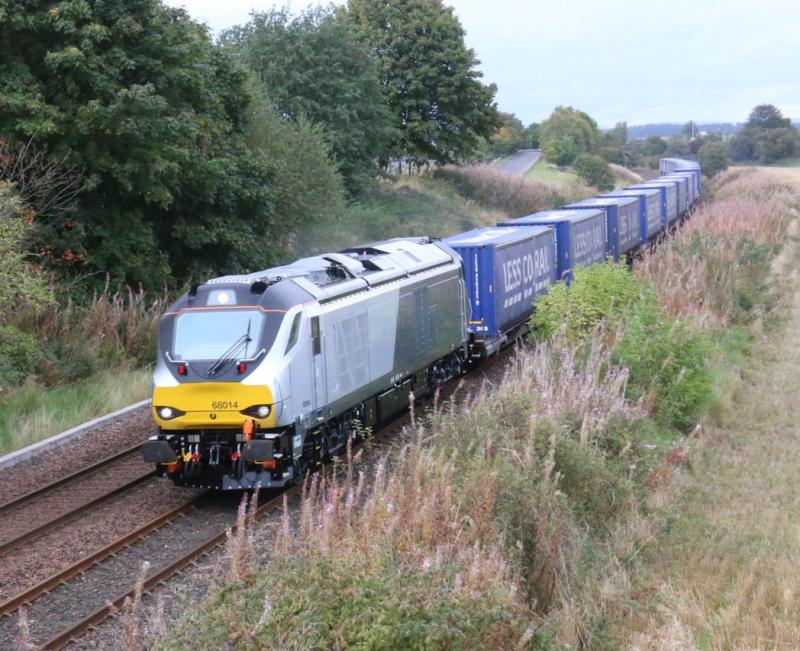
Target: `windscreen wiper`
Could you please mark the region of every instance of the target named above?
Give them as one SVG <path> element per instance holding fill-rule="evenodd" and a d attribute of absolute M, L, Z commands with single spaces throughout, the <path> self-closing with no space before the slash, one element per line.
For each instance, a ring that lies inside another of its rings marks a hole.
<path fill-rule="evenodd" d="M 231 361 L 237 357 L 242 350 L 246 351 L 249 344 L 252 340 L 250 336 L 251 320 L 248 321 L 247 331 L 242 335 L 214 362 L 205 372 L 208 377 L 215 375 L 227 365 Z"/>

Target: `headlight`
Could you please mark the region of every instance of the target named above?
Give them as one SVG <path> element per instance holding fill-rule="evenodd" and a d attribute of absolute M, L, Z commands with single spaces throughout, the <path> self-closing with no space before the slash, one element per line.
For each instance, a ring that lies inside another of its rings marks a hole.
<path fill-rule="evenodd" d="M 271 412 L 271 406 L 267 405 L 255 405 L 241 411 L 242 414 L 253 417 L 261 419 L 267 418 Z"/>
<path fill-rule="evenodd" d="M 181 416 L 185 414 L 185 412 L 171 407 L 165 406 L 156 406 L 156 412 L 161 419 L 165 420 L 169 420 Z"/>

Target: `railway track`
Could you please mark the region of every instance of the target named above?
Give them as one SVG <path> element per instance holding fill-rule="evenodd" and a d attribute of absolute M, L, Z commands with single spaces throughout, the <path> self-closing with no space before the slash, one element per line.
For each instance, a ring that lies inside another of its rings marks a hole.
<path fill-rule="evenodd" d="M 85 467 L 67 476 L 47 484 L 0 505 L 0 522 L 2 526 L 0 537 L 0 554 L 4 555 L 24 542 L 43 534 L 48 530 L 82 514 L 117 495 L 144 482 L 154 476 L 154 470 L 142 463 L 139 456 L 140 443 Z"/>
<path fill-rule="evenodd" d="M 143 561 L 151 561 L 151 568 L 144 581 L 143 592 L 149 592 L 183 570 L 202 557 L 225 543 L 228 530 L 235 529 L 237 494 L 204 492 L 194 496 L 69 565 L 0 603 L 0 648 L 7 648 L 18 635 L 18 609 L 25 604 L 32 643 L 36 648 L 62 649 L 117 612 L 136 589 L 135 583 Z M 95 469 L 139 452 L 137 445 L 54 483 L 0 506 L 0 518 L 27 503 L 30 498 L 50 495 L 54 489 L 69 485 L 71 480 L 89 475 Z M 284 500 L 297 496 L 301 487 L 295 486 L 274 496 L 257 508 L 254 519 L 261 520 L 283 506 Z M 410 419 L 407 412 L 369 439 L 379 447 L 393 441 L 393 437 Z M 445 393 L 450 394 L 457 387 L 454 382 Z M 498 362 L 507 355 L 500 354 L 494 361 Z M 480 382 L 477 372 L 471 377 Z M 491 363 L 492 367 L 499 368 L 501 364 Z"/>

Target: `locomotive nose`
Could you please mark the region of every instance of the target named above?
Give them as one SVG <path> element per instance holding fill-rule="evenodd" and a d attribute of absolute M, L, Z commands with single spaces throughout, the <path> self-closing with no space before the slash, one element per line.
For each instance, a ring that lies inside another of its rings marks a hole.
<path fill-rule="evenodd" d="M 167 387 L 154 387 L 152 409 L 155 421 L 163 430 L 174 430 L 208 428 L 241 428 L 247 420 L 253 420 L 262 428 L 274 427 L 276 422 L 276 407 L 270 387 L 263 385 L 246 385 L 236 382 L 196 382 Z"/>

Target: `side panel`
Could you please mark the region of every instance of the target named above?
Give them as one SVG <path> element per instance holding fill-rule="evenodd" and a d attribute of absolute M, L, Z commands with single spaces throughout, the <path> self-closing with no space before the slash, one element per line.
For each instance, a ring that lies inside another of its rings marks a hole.
<path fill-rule="evenodd" d="M 639 246 L 642 242 L 640 223 L 640 213 L 639 202 L 635 201 L 627 205 L 623 205 L 617 206 L 620 256 Z"/>
<path fill-rule="evenodd" d="M 660 191 L 659 194 L 654 194 L 650 196 L 646 197 L 647 201 L 646 208 L 646 238 L 649 239 L 659 233 L 662 228 L 662 194 Z"/>
<path fill-rule="evenodd" d="M 555 238 L 552 230 L 550 232 L 515 243 L 497 248 L 495 252 L 495 287 L 496 291 L 495 308 L 497 328 L 500 333 L 526 319 L 532 312 L 532 304 L 536 296 L 545 292 L 554 281 L 556 276 L 556 266 L 554 257 Z"/>
<path fill-rule="evenodd" d="M 607 231 L 607 254 L 617 259 L 624 251 L 621 247 L 618 219 L 618 207 L 613 205 L 602 206 L 602 209 L 605 213 L 606 217 Z"/>
<path fill-rule="evenodd" d="M 569 222 L 569 239 L 571 251 L 571 266 L 583 266 L 605 261 L 606 255 L 606 220 L 604 214 L 599 214 L 591 219 Z"/>
<path fill-rule="evenodd" d="M 371 292 L 344 301 L 322 306 L 321 325 L 323 332 L 327 403 L 324 415 L 329 417 L 390 387 L 398 377 L 404 377 L 448 354 L 464 343 L 466 337 L 465 326 L 468 316 L 463 278 L 460 265 L 417 279 L 401 280 L 396 289 Z"/>

